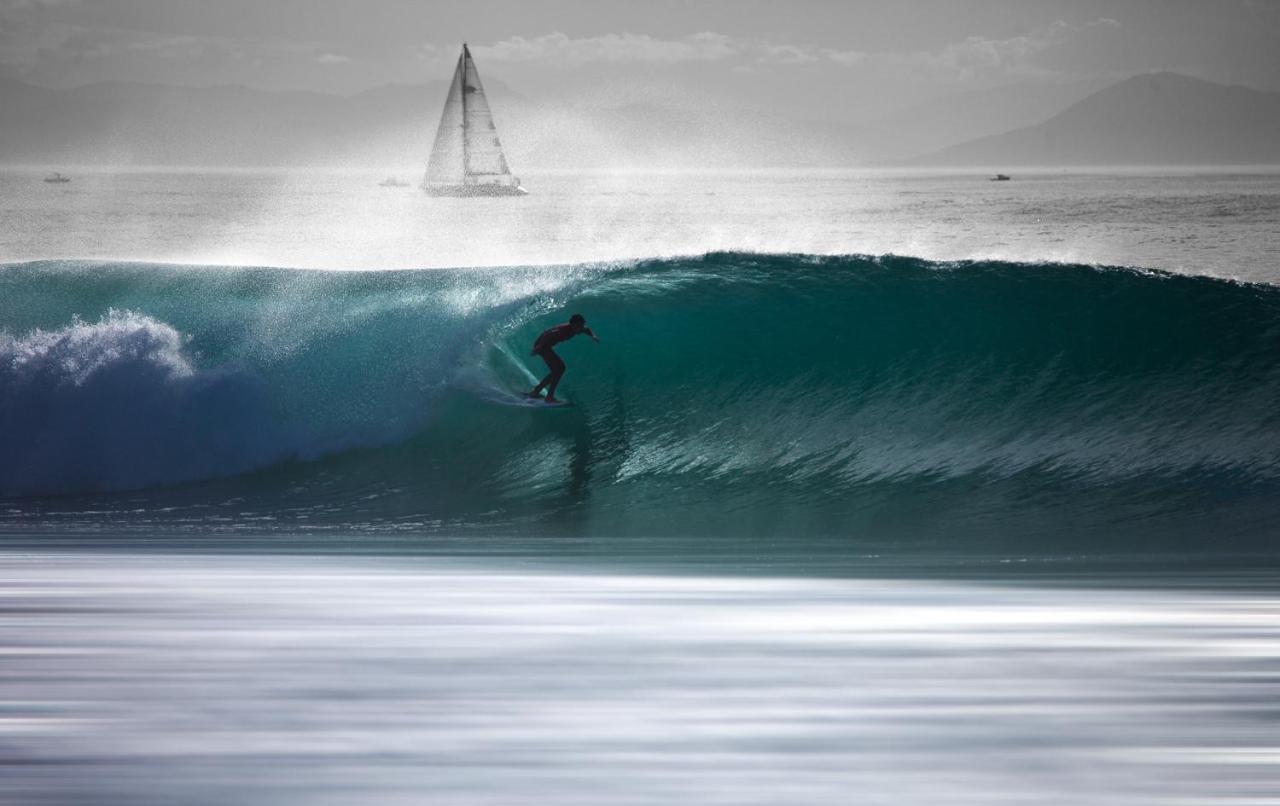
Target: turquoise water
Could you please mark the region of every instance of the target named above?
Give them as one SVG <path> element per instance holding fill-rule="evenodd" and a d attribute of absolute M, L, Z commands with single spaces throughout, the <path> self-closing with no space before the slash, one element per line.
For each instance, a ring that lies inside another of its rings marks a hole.
<path fill-rule="evenodd" d="M 440 535 L 583 538 L 607 554 L 610 538 L 651 538 L 674 553 L 705 550 L 711 538 L 762 540 L 771 555 L 917 550 L 1042 556 L 1061 552 L 1269 554 L 1280 475 L 1280 291 L 1268 286 L 1106 267 L 996 263 L 933 263 L 917 259 L 716 253 L 700 257 L 582 266 L 453 271 L 344 272 L 59 262 L 12 265 L 0 271 L 0 317 L 10 333 L 1 344 L 0 528 L 14 532 L 412 535 L 424 550 Z M 542 369 L 526 352 L 538 331 L 582 311 L 603 339 L 598 347 L 582 338 L 562 348 L 570 367 L 561 391 L 578 404 L 573 410 L 531 411 L 495 403 Z"/>

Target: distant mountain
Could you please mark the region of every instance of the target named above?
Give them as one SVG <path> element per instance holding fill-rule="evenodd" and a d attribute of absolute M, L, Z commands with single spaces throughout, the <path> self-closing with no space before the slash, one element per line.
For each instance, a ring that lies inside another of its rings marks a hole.
<path fill-rule="evenodd" d="M 0 163 L 49 166 L 82 165 L 152 165 L 276 167 L 333 166 L 391 172 L 418 171 L 425 165 L 447 89 L 447 81 L 382 87 L 348 97 L 308 92 L 267 92 L 238 86 L 197 88 L 127 83 L 104 83 L 60 91 L 0 80 Z M 516 169 L 603 167 L 694 167 L 836 165 L 853 163 L 849 132 L 703 99 L 672 98 L 667 102 L 604 106 L 562 102 L 538 103 L 511 91 L 498 80 L 486 77 L 485 84 L 497 117 L 500 136 Z"/>
<path fill-rule="evenodd" d="M 1105 80 L 1090 80 L 1063 84 L 1014 84 L 942 96 L 871 122 L 860 128 L 858 138 L 860 146 L 869 159 L 878 161 L 897 160 L 935 151 L 957 143 L 1041 123 L 1107 85 Z"/>
<path fill-rule="evenodd" d="M 730 103 L 663 103 L 644 101 L 605 106 L 587 105 L 533 105 L 511 111 L 511 125 L 504 125 L 503 144 L 510 141 L 513 158 L 536 167 L 584 167 L 632 170 L 663 169 L 711 169 L 848 166 L 858 164 L 857 141 L 843 127 L 798 121 L 783 115 L 765 113 Z"/>
<path fill-rule="evenodd" d="M 442 81 L 415 87 L 397 86 L 352 96 L 337 96 L 306 92 L 267 92 L 236 86 L 195 88 L 131 83 L 103 83 L 66 90 L 53 90 L 0 80 L 0 161 L 11 164 L 45 164 L 259 166 L 320 163 L 342 164 L 372 149 L 386 153 L 388 145 L 412 143 L 423 161 L 429 121 L 435 117 L 448 85 Z"/>
<path fill-rule="evenodd" d="M 1099 91 L 1040 124 L 961 143 L 909 161 L 913 165 L 1006 167 L 1010 166 L 1280 164 L 1280 94 L 1218 84 L 1168 72 L 1133 77 Z"/>
<path fill-rule="evenodd" d="M 1089 84 L 1054 86 L 1014 85 L 941 98 L 858 128 L 807 121 L 688 91 L 610 105 L 609 96 L 535 101 L 510 90 L 499 79 L 485 77 L 502 140 L 517 171 L 541 168 L 631 168 L 840 167 L 933 151 L 906 164 L 1008 166 L 1047 165 L 1280 163 L 1280 96 L 1163 73 L 1132 78 L 1090 94 Z M 235 86 L 197 88 L 127 83 L 104 83 L 59 91 L 0 79 L 0 163 L 33 165 L 51 169 L 82 165 L 172 165 L 218 167 L 344 167 L 380 173 L 411 173 L 423 169 L 434 135 L 448 82 L 387 86 L 348 96 L 296 91 L 270 92 Z"/>

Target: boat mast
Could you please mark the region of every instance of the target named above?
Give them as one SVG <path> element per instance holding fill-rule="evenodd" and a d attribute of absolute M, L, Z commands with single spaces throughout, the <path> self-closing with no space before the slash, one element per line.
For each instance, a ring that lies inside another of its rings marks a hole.
<path fill-rule="evenodd" d="M 463 184 L 467 184 L 471 173 L 468 140 L 468 122 L 467 99 L 468 92 L 467 79 L 467 67 L 471 57 L 466 43 L 464 41 L 462 59 L 459 68 L 461 72 L 462 134 L 463 162 L 464 173 L 463 178 Z"/>

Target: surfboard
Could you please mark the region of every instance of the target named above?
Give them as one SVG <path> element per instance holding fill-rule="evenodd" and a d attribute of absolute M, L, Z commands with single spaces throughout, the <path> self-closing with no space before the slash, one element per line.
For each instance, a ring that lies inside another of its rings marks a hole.
<path fill-rule="evenodd" d="M 561 408 L 570 407 L 574 405 L 572 401 L 561 399 L 554 402 L 547 402 L 543 397 L 534 397 L 526 394 L 520 397 L 524 405 L 542 408 Z"/>
<path fill-rule="evenodd" d="M 574 405 L 571 401 L 563 400 L 553 403 L 548 403 L 541 397 L 532 397 L 526 392 L 508 392 L 504 390 L 491 390 L 487 393 L 482 395 L 485 399 L 499 404 L 532 408 L 566 408 Z M 539 380 L 511 351 L 507 345 L 499 343 L 497 347 L 499 352 L 509 363 L 514 370 L 526 378 L 529 385 L 524 388 L 529 389 Z"/>
<path fill-rule="evenodd" d="M 526 394 L 494 391 L 480 395 L 484 400 L 501 405 L 517 407 L 544 409 L 555 409 L 571 407 L 575 404 L 571 401 L 561 399 L 554 403 L 547 403 L 544 398 L 534 398 Z"/>

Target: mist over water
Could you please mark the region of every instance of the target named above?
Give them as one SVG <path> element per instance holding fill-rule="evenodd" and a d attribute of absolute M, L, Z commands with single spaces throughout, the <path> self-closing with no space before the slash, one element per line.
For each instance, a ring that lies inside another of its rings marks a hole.
<path fill-rule="evenodd" d="M 44 185 L 39 171 L 0 171 L 0 261 L 82 258 L 226 265 L 368 269 L 558 264 L 696 254 L 720 250 L 829 254 L 897 254 L 937 260 L 990 259 L 1030 262 L 1100 263 L 1270 282 L 1280 270 L 1280 239 L 1273 224 L 1280 214 L 1280 176 L 1273 172 L 1113 170 L 1091 173 L 1019 172 L 1011 182 L 990 182 L 983 171 L 939 173 L 760 171 L 756 172 L 531 174 L 522 178 L 532 193 L 517 200 L 430 198 L 417 189 L 418 175 L 404 175 L 411 187 L 382 189 L 380 174 L 309 173 L 85 171 L 67 185 Z"/>

